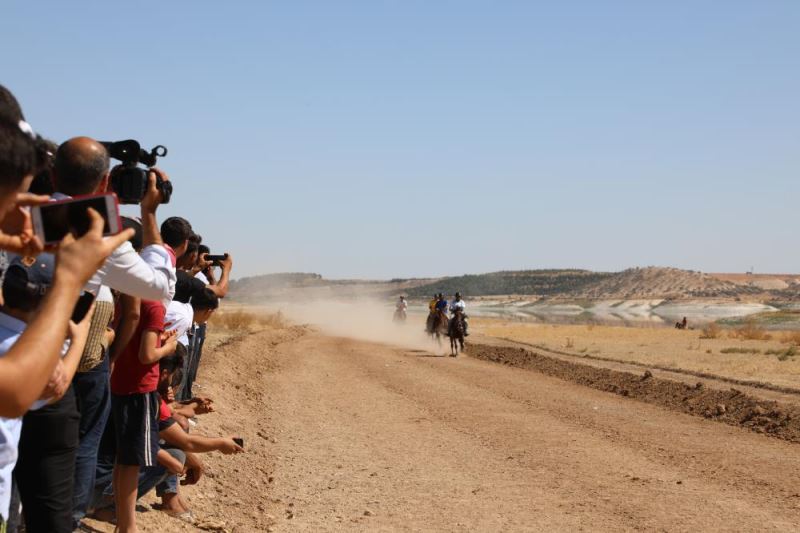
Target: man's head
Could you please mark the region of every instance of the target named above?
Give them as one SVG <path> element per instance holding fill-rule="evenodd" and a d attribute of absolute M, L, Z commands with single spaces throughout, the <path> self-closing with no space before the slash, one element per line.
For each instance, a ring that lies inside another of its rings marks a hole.
<path fill-rule="evenodd" d="M 185 270 L 190 270 L 197 264 L 198 256 L 198 243 L 190 238 L 187 244 L 186 251 L 178 259 L 177 268 Z"/>
<path fill-rule="evenodd" d="M 179 270 L 177 276 L 173 300 L 182 303 L 189 303 L 195 295 L 199 294 L 207 288 L 201 280 L 196 278 L 189 273 Z"/>
<path fill-rule="evenodd" d="M 194 234 L 190 223 L 185 219 L 181 217 L 170 217 L 163 222 L 161 226 L 161 236 L 165 244 L 169 245 L 175 252 L 177 257 L 181 257 L 186 251 L 188 244 L 189 238 Z"/>
<path fill-rule="evenodd" d="M 456 301 L 460 301 L 461 297 L 461 294 L 458 292 L 456 292 L 454 296 Z"/>
<path fill-rule="evenodd" d="M 52 284 L 55 265 L 54 257 L 50 254 L 40 254 L 34 261 L 28 262 L 19 257 L 15 258 L 8 267 L 4 277 L 2 289 L 4 308 L 21 318 L 35 311 L 41 303 L 46 292 Z"/>
<path fill-rule="evenodd" d="M 212 314 L 219 306 L 219 298 L 213 291 L 205 287 L 203 290 L 193 295 L 191 299 L 191 303 L 194 313 L 194 322 L 200 324 L 208 321 Z"/>
<path fill-rule="evenodd" d="M 40 139 L 39 146 L 43 152 L 44 158 L 43 164 L 40 166 L 31 183 L 28 191 L 34 194 L 47 195 L 51 195 L 56 192 L 53 177 L 55 155 L 58 149 L 58 145 L 52 141 L 47 139 Z"/>
<path fill-rule="evenodd" d="M 35 137 L 27 124 L 5 120 L 0 116 L 0 219 L 4 218 L 6 214 L 15 206 L 17 193 L 27 191 L 38 167 L 38 150 Z"/>
<path fill-rule="evenodd" d="M 174 388 L 178 386 L 182 378 L 182 372 L 184 360 L 186 356 L 186 349 L 182 344 L 178 343 L 174 353 L 159 360 L 159 370 L 160 372 L 158 386 L 158 392 L 166 398 L 170 388 Z"/>
<path fill-rule="evenodd" d="M 70 196 L 77 196 L 106 191 L 108 183 L 109 157 L 105 148 L 98 142 L 88 137 L 75 137 L 60 145 L 56 154 L 54 169 L 54 179 L 57 191 Z"/>

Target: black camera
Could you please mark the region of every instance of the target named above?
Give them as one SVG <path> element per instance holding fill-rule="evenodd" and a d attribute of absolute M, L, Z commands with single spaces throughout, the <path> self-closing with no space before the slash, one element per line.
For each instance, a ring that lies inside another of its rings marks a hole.
<path fill-rule="evenodd" d="M 110 176 L 112 188 L 117 195 L 120 203 L 125 204 L 139 204 L 147 191 L 148 183 L 148 170 L 137 166 L 141 163 L 147 167 L 155 166 L 158 157 L 163 157 L 167 155 L 167 148 L 159 144 L 149 152 L 143 150 L 138 142 L 134 140 L 126 140 L 115 142 L 101 142 L 112 158 L 119 160 L 121 164 L 113 169 Z M 156 173 L 156 185 L 162 196 L 162 203 L 169 203 L 173 189 L 172 183 L 164 180 Z"/>

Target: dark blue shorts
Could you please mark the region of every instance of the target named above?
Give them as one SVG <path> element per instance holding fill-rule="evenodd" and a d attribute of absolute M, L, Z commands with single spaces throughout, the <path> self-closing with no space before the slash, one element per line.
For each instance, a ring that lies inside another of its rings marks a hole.
<path fill-rule="evenodd" d="M 160 398 L 157 391 L 143 394 L 119 395 L 112 394 L 112 412 L 117 445 L 116 460 L 117 464 L 135 466 L 155 466 L 159 446 L 158 425 Z"/>

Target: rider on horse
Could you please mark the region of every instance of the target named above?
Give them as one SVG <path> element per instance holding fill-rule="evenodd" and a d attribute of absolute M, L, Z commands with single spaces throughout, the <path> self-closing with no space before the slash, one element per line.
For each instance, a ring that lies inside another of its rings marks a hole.
<path fill-rule="evenodd" d="M 404 296 L 400 296 L 397 304 L 396 305 L 396 309 L 394 315 L 394 319 L 397 323 L 397 321 L 405 321 L 407 316 L 407 311 L 408 305 L 406 301 Z"/>
<path fill-rule="evenodd" d="M 445 300 L 443 294 L 439 292 L 438 296 L 438 300 L 435 307 L 436 311 L 441 311 L 446 315 L 449 309 L 447 300 Z"/>
<path fill-rule="evenodd" d="M 467 336 L 469 335 L 468 330 L 468 326 L 467 317 L 465 313 L 465 303 L 462 298 L 460 293 L 456 292 L 454 296 L 454 300 L 450 306 L 450 310 L 454 316 L 459 309 L 462 317 L 462 321 L 464 328 L 464 335 Z"/>

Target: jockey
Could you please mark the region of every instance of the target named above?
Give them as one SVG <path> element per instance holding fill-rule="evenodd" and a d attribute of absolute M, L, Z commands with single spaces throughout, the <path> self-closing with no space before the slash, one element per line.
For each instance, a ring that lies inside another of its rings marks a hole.
<path fill-rule="evenodd" d="M 429 305 L 429 310 L 431 314 L 435 313 L 437 304 L 438 303 L 439 295 L 434 294 L 433 298 L 430 300 Z"/>
<path fill-rule="evenodd" d="M 438 300 L 436 304 L 435 309 L 438 311 L 442 311 L 446 316 L 447 314 L 449 309 L 447 300 L 445 300 L 443 294 L 439 292 L 438 296 Z"/>
<path fill-rule="evenodd" d="M 460 293 L 456 292 L 454 296 L 454 300 L 450 306 L 450 311 L 455 315 L 456 310 L 460 310 L 462 316 L 462 320 L 464 327 L 464 333 L 466 337 L 468 334 L 468 325 L 467 318 L 465 310 L 465 302 L 463 301 Z"/>
<path fill-rule="evenodd" d="M 400 296 L 399 299 L 398 303 L 396 305 L 396 309 L 401 312 L 405 313 L 408 307 L 407 301 L 406 301 L 404 296 Z"/>

